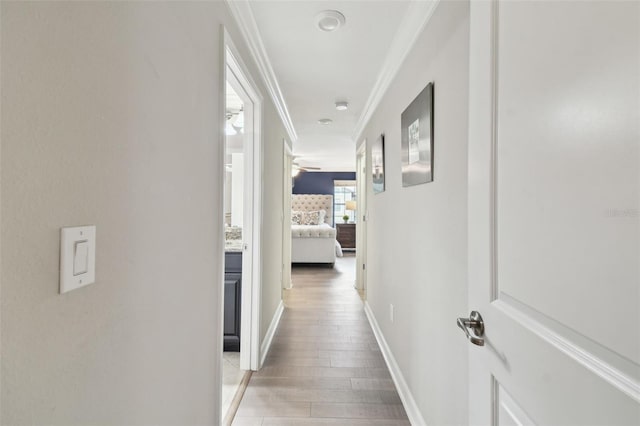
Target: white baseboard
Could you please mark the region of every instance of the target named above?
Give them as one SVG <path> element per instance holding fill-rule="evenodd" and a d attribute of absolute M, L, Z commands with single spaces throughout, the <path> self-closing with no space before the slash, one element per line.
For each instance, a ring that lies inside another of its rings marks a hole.
<path fill-rule="evenodd" d="M 264 339 L 261 345 L 260 352 L 260 362 L 259 367 L 260 369 L 263 365 L 269 350 L 278 327 L 282 314 L 284 310 L 284 305 L 282 300 L 281 300 L 275 312 Z"/>
<path fill-rule="evenodd" d="M 425 426 L 426 424 L 409 388 L 391 351 L 384 337 L 373 312 L 368 302 L 365 302 L 365 312 L 385 360 L 400 397 L 408 416 L 410 423 L 414 426 Z"/>

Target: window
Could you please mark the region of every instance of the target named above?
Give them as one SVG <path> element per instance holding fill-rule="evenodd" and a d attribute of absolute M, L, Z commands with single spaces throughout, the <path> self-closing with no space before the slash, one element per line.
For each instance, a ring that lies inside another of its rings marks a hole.
<path fill-rule="evenodd" d="M 346 209 L 346 201 L 356 201 L 356 181 L 342 181 L 336 180 L 334 183 L 334 219 L 335 223 L 340 223 L 344 220 L 342 218 L 345 214 L 349 216 L 349 222 L 356 222 L 356 215 L 354 211 Z"/>

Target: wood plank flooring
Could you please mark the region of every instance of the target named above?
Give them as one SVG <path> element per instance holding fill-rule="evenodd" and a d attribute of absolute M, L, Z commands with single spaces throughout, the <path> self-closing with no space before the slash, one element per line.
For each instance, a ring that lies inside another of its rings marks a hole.
<path fill-rule="evenodd" d="M 360 297 L 353 287 L 355 276 L 355 257 L 338 258 L 335 268 L 299 266 L 293 268 L 293 289 L 284 292 L 285 309 L 280 325 L 263 368 L 252 376 L 233 423 L 236 426 L 352 425 L 365 426 L 405 426 L 410 425 L 383 358 L 365 315 Z"/>

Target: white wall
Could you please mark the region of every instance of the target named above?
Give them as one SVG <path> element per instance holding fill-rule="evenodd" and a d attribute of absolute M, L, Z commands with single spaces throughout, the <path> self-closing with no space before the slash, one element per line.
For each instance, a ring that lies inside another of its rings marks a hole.
<path fill-rule="evenodd" d="M 213 337 L 221 306 L 217 291 L 223 271 L 214 247 L 221 246 L 222 203 L 220 178 L 220 117 L 221 23 L 226 25 L 256 81 L 261 81 L 223 2 L 78 2 L 60 3 L 2 2 L 2 118 L 2 268 L 1 424 L 217 424 L 219 416 L 218 370 L 221 346 Z M 59 227 L 82 224 L 97 224 L 97 283 L 64 295 L 58 295 Z M 282 128 L 270 102 L 266 102 L 266 134 L 281 136 L 266 140 L 264 150 L 281 152 Z M 283 175 L 267 162 L 264 177 L 273 180 L 277 193 Z M 281 264 L 281 249 L 264 249 L 266 263 Z M 271 211 L 263 217 L 265 229 L 277 228 L 279 212 Z M 265 186 L 264 197 L 270 199 L 271 186 Z M 261 311 L 268 316 L 272 300 Z M 268 294 L 271 275 L 264 279 Z"/>
<path fill-rule="evenodd" d="M 231 170 L 227 170 L 225 176 L 225 185 L 224 192 L 225 190 L 224 204 L 224 208 L 225 218 L 228 216 L 230 219 L 232 209 L 231 204 L 233 197 L 232 186 L 233 174 Z M 229 160 L 227 164 L 230 164 L 230 160 Z M 230 221 L 228 224 L 230 225 Z"/>
<path fill-rule="evenodd" d="M 225 135 L 226 151 L 226 159 L 225 164 L 232 166 L 232 155 L 235 153 L 243 153 L 244 133 L 237 133 L 234 135 Z M 232 188 L 233 177 L 234 173 L 228 171 L 226 175 L 225 185 L 225 189 L 224 212 L 230 217 L 232 213 L 232 201 L 234 198 L 234 194 Z M 238 195 L 242 197 L 243 190 Z"/>
<path fill-rule="evenodd" d="M 231 225 L 241 227 L 243 226 L 244 212 L 243 206 L 245 189 L 244 186 L 244 153 L 231 153 L 232 161 L 231 160 L 232 167 L 232 178 L 230 195 L 231 199 Z"/>
<path fill-rule="evenodd" d="M 373 116 L 361 139 L 373 142 L 383 132 L 386 137 L 386 192 L 374 196 L 369 184 L 368 197 L 367 269 L 367 299 L 424 419 L 430 425 L 467 424 L 467 342 L 455 324 L 456 317 L 467 315 L 467 144 L 469 3 L 464 1 L 443 2 L 439 5 Z M 402 188 L 401 169 L 401 113 L 430 80 L 435 82 L 435 182 L 406 188 Z M 394 304 L 395 322 L 390 321 L 389 304 Z"/>

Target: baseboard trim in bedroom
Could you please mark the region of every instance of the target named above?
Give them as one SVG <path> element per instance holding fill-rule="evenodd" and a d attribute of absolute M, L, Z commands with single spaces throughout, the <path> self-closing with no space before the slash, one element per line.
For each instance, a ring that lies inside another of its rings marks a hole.
<path fill-rule="evenodd" d="M 284 304 L 282 300 L 281 300 L 275 312 L 264 339 L 261 345 L 260 352 L 260 360 L 259 369 L 263 366 L 274 337 L 280 322 L 284 309 Z"/>
<path fill-rule="evenodd" d="M 424 426 L 426 424 L 400 369 L 386 341 L 373 312 L 368 302 L 365 302 L 364 308 L 367 317 L 375 336 L 399 395 L 411 424 L 415 426 Z"/>

